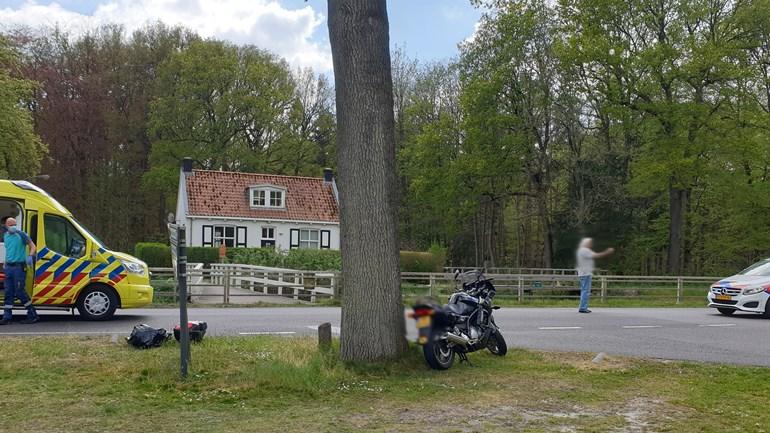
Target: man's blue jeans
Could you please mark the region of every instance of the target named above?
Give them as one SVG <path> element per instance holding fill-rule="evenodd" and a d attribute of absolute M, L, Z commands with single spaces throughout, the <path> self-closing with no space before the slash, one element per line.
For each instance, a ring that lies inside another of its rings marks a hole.
<path fill-rule="evenodd" d="M 584 311 L 588 309 L 588 303 L 590 296 L 592 278 L 591 274 L 586 276 L 579 276 L 580 288 L 580 300 L 579 311 Z"/>
<path fill-rule="evenodd" d="M 5 276 L 4 285 L 4 302 L 3 319 L 9 321 L 12 319 L 12 307 L 15 298 L 19 298 L 21 302 L 27 309 L 27 319 L 35 318 L 37 314 L 33 307 L 31 307 L 31 301 L 25 290 L 26 278 L 26 274 L 24 266 L 6 266 L 4 269 Z"/>

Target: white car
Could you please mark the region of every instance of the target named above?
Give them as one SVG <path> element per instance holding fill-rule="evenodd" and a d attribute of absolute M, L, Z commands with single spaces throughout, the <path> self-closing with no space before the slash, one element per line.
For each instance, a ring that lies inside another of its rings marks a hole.
<path fill-rule="evenodd" d="M 770 257 L 754 264 L 735 275 L 721 280 L 712 285 L 707 297 L 710 307 L 716 308 L 721 314 L 729 316 L 738 311 L 742 311 L 763 314 L 765 318 L 770 318 Z"/>

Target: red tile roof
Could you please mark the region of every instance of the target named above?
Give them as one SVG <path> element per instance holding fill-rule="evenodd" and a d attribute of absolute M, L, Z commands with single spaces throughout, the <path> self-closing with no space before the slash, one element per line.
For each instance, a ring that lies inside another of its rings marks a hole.
<path fill-rule="evenodd" d="M 339 222 L 339 208 L 331 185 L 320 178 L 199 170 L 193 170 L 192 175 L 187 174 L 186 179 L 188 202 L 188 216 L 210 216 L 311 221 Z M 284 209 L 260 209 L 250 207 L 249 188 L 258 185 L 270 185 L 285 188 Z"/>

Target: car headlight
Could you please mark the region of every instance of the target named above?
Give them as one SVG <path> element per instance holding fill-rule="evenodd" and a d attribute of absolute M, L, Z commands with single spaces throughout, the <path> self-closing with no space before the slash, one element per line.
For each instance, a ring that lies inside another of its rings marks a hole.
<path fill-rule="evenodd" d="M 145 267 L 141 264 L 135 262 L 125 261 L 121 261 L 123 265 L 129 273 L 140 275 L 145 275 Z"/>
<path fill-rule="evenodd" d="M 743 294 L 746 295 L 751 295 L 763 292 L 766 289 L 763 287 L 757 287 L 755 288 L 748 288 L 743 290 Z"/>

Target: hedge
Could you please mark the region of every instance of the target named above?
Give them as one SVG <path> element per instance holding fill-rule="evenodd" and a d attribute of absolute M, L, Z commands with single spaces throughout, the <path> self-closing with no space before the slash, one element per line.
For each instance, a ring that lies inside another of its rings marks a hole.
<path fill-rule="evenodd" d="M 143 242 L 135 244 L 134 256 L 145 262 L 150 267 L 171 267 L 171 251 L 169 246 L 162 243 Z"/>
<path fill-rule="evenodd" d="M 283 267 L 283 255 L 272 248 L 232 248 L 227 250 L 228 261 L 232 263 L 273 267 Z"/>
<path fill-rule="evenodd" d="M 285 255 L 269 248 L 264 249 L 254 248 L 238 248 L 228 250 L 228 258 L 230 262 L 271 267 L 280 267 L 301 270 L 336 271 L 341 270 L 341 256 L 339 250 L 292 249 Z M 408 272 L 442 272 L 445 259 L 445 252 L 440 251 L 426 252 L 400 251 L 400 258 L 401 271 Z"/>
<path fill-rule="evenodd" d="M 442 272 L 443 270 L 445 258 L 443 254 L 435 252 L 400 251 L 400 266 L 402 272 Z"/>
<path fill-rule="evenodd" d="M 284 261 L 284 267 L 292 269 L 308 270 L 331 271 L 337 271 L 341 270 L 341 255 L 339 250 L 324 250 L 302 249 L 295 249 L 289 251 Z"/>
<path fill-rule="evenodd" d="M 219 254 L 219 247 L 187 247 L 187 263 L 202 263 L 206 265 L 213 263 L 220 263 Z"/>
<path fill-rule="evenodd" d="M 234 263 L 304 270 L 327 271 L 341 271 L 341 256 L 339 250 L 293 249 L 284 254 L 272 248 L 227 248 L 227 262 Z M 433 249 L 429 252 L 400 251 L 400 266 L 402 272 L 442 272 L 445 259 L 445 252 L 440 249 Z M 135 256 L 144 261 L 151 267 L 171 267 L 170 247 L 161 243 L 144 242 L 135 245 Z M 203 263 L 207 265 L 219 262 L 219 247 L 187 247 L 187 263 Z"/>
<path fill-rule="evenodd" d="M 228 258 L 230 262 L 235 263 L 254 265 L 270 267 L 278 267 L 301 270 L 332 271 L 339 271 L 341 268 L 341 260 L 340 251 L 334 250 L 293 249 L 283 254 L 271 248 L 238 248 L 228 250 Z"/>

